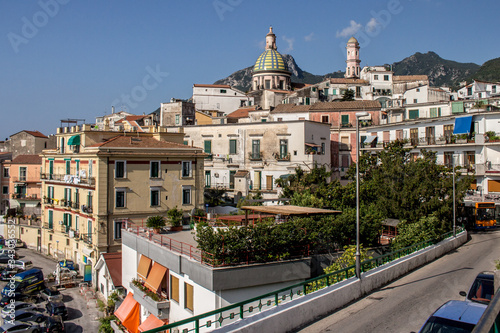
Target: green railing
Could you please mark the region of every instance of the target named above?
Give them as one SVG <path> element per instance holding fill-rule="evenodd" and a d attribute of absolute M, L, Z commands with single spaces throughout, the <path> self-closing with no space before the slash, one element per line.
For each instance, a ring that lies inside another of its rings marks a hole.
<path fill-rule="evenodd" d="M 150 330 L 142 333 L 154 333 L 164 331 L 169 329 L 178 328 L 180 333 L 184 333 L 193 332 L 198 333 L 202 328 L 207 329 L 216 328 L 216 324 L 221 325 L 243 319 L 254 314 L 274 307 L 280 304 L 330 286 L 334 284 L 355 276 L 355 264 L 337 271 L 314 278 L 268 293 L 212 311 L 192 317 Z M 422 242 L 372 259 L 366 260 L 361 263 L 361 271 L 365 272 L 420 250 L 436 243 L 453 235 L 453 232 L 448 232 L 435 239 Z M 457 227 L 457 234 L 464 230 L 463 228 Z"/>

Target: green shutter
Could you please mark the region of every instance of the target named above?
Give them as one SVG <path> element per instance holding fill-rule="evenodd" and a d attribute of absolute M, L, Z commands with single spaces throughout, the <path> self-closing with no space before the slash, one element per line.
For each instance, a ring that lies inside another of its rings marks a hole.
<path fill-rule="evenodd" d="M 409 119 L 415 119 L 419 118 L 419 110 L 417 109 L 415 110 L 409 110 Z"/>
<path fill-rule="evenodd" d="M 464 111 L 464 106 L 463 102 L 452 102 L 452 112 L 453 114 L 458 113 L 463 113 Z"/>
<path fill-rule="evenodd" d="M 212 150 L 211 152 L 211 140 L 205 140 L 204 145 L 204 152 L 208 154 L 211 154 Z"/>
<path fill-rule="evenodd" d="M 54 211 L 50 210 L 48 212 L 48 227 L 49 229 L 53 229 L 53 212 Z"/>
<path fill-rule="evenodd" d="M 436 117 L 438 116 L 437 112 L 437 108 L 430 108 L 430 116 L 431 118 Z"/>
<path fill-rule="evenodd" d="M 230 149 L 229 154 L 237 154 L 237 141 L 235 139 L 231 139 L 229 142 L 230 145 Z"/>
<path fill-rule="evenodd" d="M 341 123 L 344 125 L 349 124 L 349 115 L 342 115 L 341 118 Z"/>

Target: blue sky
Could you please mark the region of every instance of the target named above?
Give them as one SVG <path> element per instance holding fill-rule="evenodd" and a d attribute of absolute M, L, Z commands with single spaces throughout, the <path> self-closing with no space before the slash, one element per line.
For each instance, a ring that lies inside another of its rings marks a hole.
<path fill-rule="evenodd" d="M 323 74 L 345 69 L 345 51 L 343 47 L 351 35 L 357 36 L 361 44 L 361 66 L 378 65 L 398 61 L 417 52 L 434 51 L 445 59 L 481 64 L 500 55 L 500 47 L 496 33 L 500 2 L 495 0 L 473 1 L 453 0 L 423 0 L 303 1 L 217 0 L 197 1 L 59 0 L 24 1 L 0 0 L 0 57 L 1 61 L 0 90 L 0 109 L 3 116 L 0 125 L 0 140 L 22 130 L 38 130 L 45 134 L 55 133 L 61 119 L 80 118 L 92 123 L 95 117 L 111 113 L 111 106 L 136 114 L 149 113 L 171 98 L 190 98 L 193 83 L 211 83 L 245 67 L 252 65 L 263 50 L 265 36 L 271 24 L 274 28 L 279 52 L 292 54 L 300 68 L 314 74 Z"/>

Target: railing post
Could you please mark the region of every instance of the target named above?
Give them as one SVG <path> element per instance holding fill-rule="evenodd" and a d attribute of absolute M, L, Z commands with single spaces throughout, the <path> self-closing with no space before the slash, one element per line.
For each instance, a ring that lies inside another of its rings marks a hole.
<path fill-rule="evenodd" d="M 275 293 L 274 297 L 275 295 L 275 305 L 277 306 L 279 301 L 278 300 L 278 293 Z"/>
<path fill-rule="evenodd" d="M 244 319 L 244 312 L 243 305 L 240 305 L 240 312 L 239 310 L 240 314 L 239 312 L 240 316 L 240 319 Z"/>
<path fill-rule="evenodd" d="M 196 319 L 195 324 L 195 332 L 198 333 L 199 333 L 199 319 Z"/>

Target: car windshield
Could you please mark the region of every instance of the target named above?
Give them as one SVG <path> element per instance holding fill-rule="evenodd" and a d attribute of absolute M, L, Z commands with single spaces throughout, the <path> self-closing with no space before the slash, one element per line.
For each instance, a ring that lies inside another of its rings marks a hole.
<path fill-rule="evenodd" d="M 439 317 L 431 317 L 427 322 L 423 328 L 422 327 L 421 333 L 439 333 L 443 332 L 452 333 L 463 333 L 472 332 L 475 326 L 474 324 L 467 323 L 461 322 Z"/>

